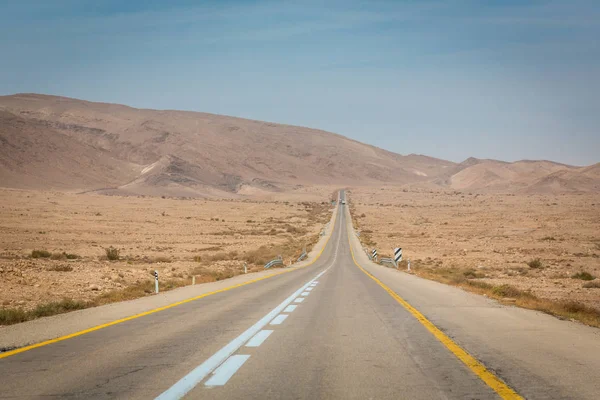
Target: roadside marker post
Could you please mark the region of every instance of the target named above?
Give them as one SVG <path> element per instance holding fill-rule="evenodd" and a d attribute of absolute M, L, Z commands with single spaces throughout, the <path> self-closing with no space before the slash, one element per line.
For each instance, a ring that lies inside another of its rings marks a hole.
<path fill-rule="evenodd" d="M 155 281 L 155 293 L 158 294 L 159 292 L 159 288 L 158 275 L 158 271 L 156 270 L 154 271 Z"/>
<path fill-rule="evenodd" d="M 395 248 L 394 251 L 394 264 L 398 269 L 398 263 L 402 261 L 402 248 Z"/>
<path fill-rule="evenodd" d="M 377 261 L 377 251 L 378 250 L 374 249 L 372 251 L 372 258 L 376 263 Z"/>
<path fill-rule="evenodd" d="M 195 285 L 196 276 L 194 276 L 196 275 L 192 276 L 192 285 Z"/>
<path fill-rule="evenodd" d="M 409 272 L 411 271 L 410 260 L 411 259 L 407 259 L 407 271 Z"/>
<path fill-rule="evenodd" d="M 244 266 L 244 274 L 247 274 L 247 264 L 245 261 Z"/>

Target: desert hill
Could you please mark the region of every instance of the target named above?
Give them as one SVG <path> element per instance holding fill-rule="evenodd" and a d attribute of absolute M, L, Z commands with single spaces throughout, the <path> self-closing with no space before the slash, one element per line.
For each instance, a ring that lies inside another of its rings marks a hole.
<path fill-rule="evenodd" d="M 352 140 L 337 134 L 309 128 L 264 122 L 198 112 L 138 109 L 122 105 L 91 102 L 69 98 L 34 94 L 0 95 L 0 186 L 17 188 L 92 191 L 109 194 L 130 194 L 223 197 L 231 197 L 260 192 L 286 191 L 306 185 L 370 185 L 391 184 L 424 185 L 458 190 L 509 191 L 598 191 L 598 173 L 547 161 L 523 161 L 512 163 L 490 160 L 469 159 L 460 164 L 416 154 L 401 155 Z"/>

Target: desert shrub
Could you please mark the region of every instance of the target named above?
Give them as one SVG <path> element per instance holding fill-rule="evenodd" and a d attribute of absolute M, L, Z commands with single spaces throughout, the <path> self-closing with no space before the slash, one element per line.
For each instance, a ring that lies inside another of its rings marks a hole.
<path fill-rule="evenodd" d="M 51 257 L 52 254 L 48 251 L 44 250 L 33 250 L 31 253 L 31 257 L 34 258 L 47 258 Z"/>
<path fill-rule="evenodd" d="M 48 316 L 64 313 L 70 311 L 87 308 L 89 305 L 82 301 L 77 301 L 70 299 L 64 299 L 60 301 L 52 302 L 39 305 L 34 309 L 30 312 L 32 318 Z"/>
<path fill-rule="evenodd" d="M 588 272 L 582 271 L 584 272 L 579 272 L 571 276 L 572 279 L 578 279 L 587 281 L 591 281 L 595 279 L 595 276 L 594 276 Z"/>
<path fill-rule="evenodd" d="M 208 262 L 214 262 L 227 260 L 229 259 L 229 255 L 227 253 L 223 252 L 218 252 L 218 253 L 205 257 L 205 261 Z"/>
<path fill-rule="evenodd" d="M 551 236 L 548 236 L 544 237 L 540 240 L 545 241 L 554 241 L 556 240 L 555 237 Z"/>
<path fill-rule="evenodd" d="M 62 260 L 66 259 L 66 254 L 64 253 L 52 253 L 50 257 L 50 259 L 55 260 Z"/>
<path fill-rule="evenodd" d="M 496 286 L 492 288 L 492 293 L 495 295 L 503 297 L 517 297 L 523 294 L 523 292 L 517 288 L 513 286 L 506 284 L 501 284 L 503 285 Z"/>
<path fill-rule="evenodd" d="M 28 313 L 22 309 L 18 308 L 7 308 L 5 309 L 0 309 L 0 325 L 9 325 L 26 321 L 28 320 Z"/>
<path fill-rule="evenodd" d="M 76 254 L 74 254 L 63 252 L 60 253 L 51 253 L 53 254 L 49 257 L 53 260 L 76 259 L 78 259 L 81 257 Z"/>
<path fill-rule="evenodd" d="M 64 299 L 62 300 L 38 305 L 33 310 L 27 311 L 20 308 L 16 308 L 0 309 L 0 325 L 9 325 L 27 321 L 32 319 L 64 313 L 70 311 L 86 308 L 90 306 L 90 304 L 82 301 L 76 301 L 69 299 Z"/>
<path fill-rule="evenodd" d="M 483 274 L 472 269 L 471 269 L 464 271 L 463 274 L 466 278 L 470 279 L 483 278 L 485 277 L 485 274 Z"/>
<path fill-rule="evenodd" d="M 467 283 L 469 286 L 476 287 L 476 288 L 488 290 L 493 288 L 493 286 L 485 282 L 481 281 L 468 281 Z"/>
<path fill-rule="evenodd" d="M 198 255 L 196 256 L 194 256 L 193 260 L 196 262 L 202 262 L 202 256 Z"/>
<path fill-rule="evenodd" d="M 539 269 L 543 268 L 543 265 L 540 259 L 538 258 L 534 259 L 533 259 L 528 262 L 527 263 L 527 264 L 530 268 Z"/>
<path fill-rule="evenodd" d="M 105 249 L 107 259 L 110 260 L 119 260 L 120 256 L 120 251 L 117 249 L 111 246 L 111 247 Z"/>
<path fill-rule="evenodd" d="M 69 272 L 73 270 L 72 266 L 64 264 L 60 265 L 58 265 L 52 266 L 47 269 L 48 271 L 67 272 Z"/>
<path fill-rule="evenodd" d="M 158 256 L 153 259 L 153 262 L 164 263 L 171 263 L 172 261 L 169 257 L 165 256 Z"/>
<path fill-rule="evenodd" d="M 589 282 L 587 282 L 581 287 L 586 288 L 600 288 L 600 281 L 593 281 Z"/>
<path fill-rule="evenodd" d="M 562 305 L 565 311 L 571 313 L 576 313 L 585 312 L 590 308 L 579 302 L 573 301 L 567 301 L 562 303 Z"/>
<path fill-rule="evenodd" d="M 289 233 L 303 235 L 307 233 L 307 230 L 303 228 L 294 226 L 288 224 L 285 226 L 286 232 L 288 232 Z"/>

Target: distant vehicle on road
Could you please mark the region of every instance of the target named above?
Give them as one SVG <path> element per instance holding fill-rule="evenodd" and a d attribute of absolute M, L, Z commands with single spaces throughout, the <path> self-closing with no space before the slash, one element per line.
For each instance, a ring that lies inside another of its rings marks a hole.
<path fill-rule="evenodd" d="M 341 202 L 342 205 L 345 205 L 346 203 L 345 199 L 344 201 L 343 199 Z"/>

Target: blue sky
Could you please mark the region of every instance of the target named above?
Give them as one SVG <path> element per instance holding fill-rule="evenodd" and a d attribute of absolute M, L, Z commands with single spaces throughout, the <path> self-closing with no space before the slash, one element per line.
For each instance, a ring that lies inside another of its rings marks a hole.
<path fill-rule="evenodd" d="M 600 2 L 593 0 L 529 1 L 500 0 L 488 1 L 447 0 L 383 1 L 174 1 L 0 0 L 0 94 L 35 92 L 132 105 L 145 108 L 194 110 L 325 129 L 402 154 L 419 153 L 456 161 L 472 156 L 512 161 L 520 159 L 549 159 L 582 166 L 600 162 Z"/>

